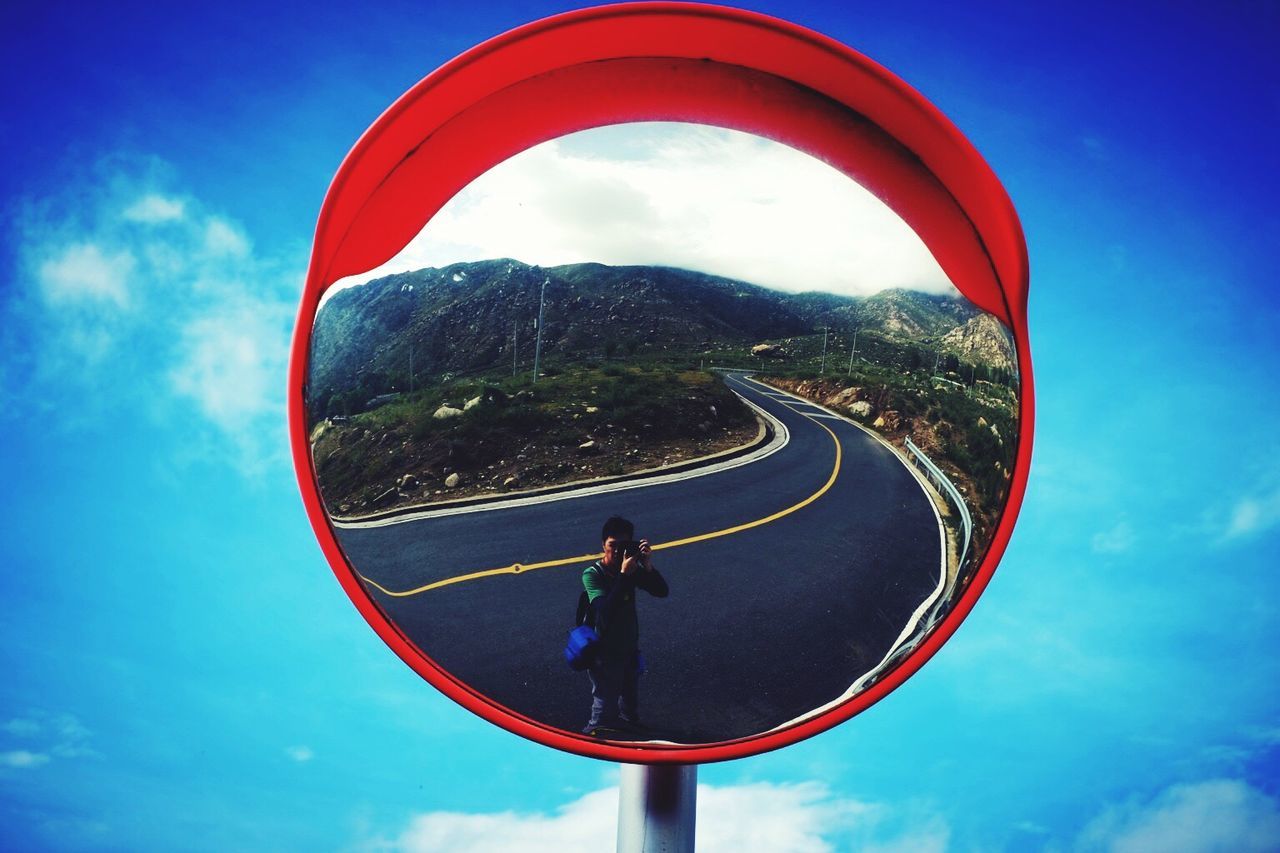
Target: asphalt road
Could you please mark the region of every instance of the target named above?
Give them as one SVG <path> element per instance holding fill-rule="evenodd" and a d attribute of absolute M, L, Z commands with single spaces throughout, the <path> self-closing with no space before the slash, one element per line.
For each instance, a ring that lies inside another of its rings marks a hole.
<path fill-rule="evenodd" d="M 781 450 L 748 464 L 682 480 L 535 504 L 337 530 L 340 544 L 377 603 L 416 646 L 461 681 L 521 715 L 577 733 L 589 715 L 588 676 L 568 669 L 561 656 L 589 559 L 561 561 L 600 550 L 600 526 L 609 515 L 625 515 L 655 547 L 654 564 L 671 585 L 670 598 L 638 597 L 642 647 L 649 668 L 640 685 L 641 714 L 656 739 L 706 744 L 761 733 L 802 717 L 842 696 L 862 675 L 880 663 L 943 578 L 943 546 L 937 514 L 920 483 L 894 453 L 857 426 L 737 373 L 725 382 L 786 425 L 790 440 Z M 461 577 L 466 579 L 422 590 L 424 586 Z M 681 545 L 681 539 L 722 533 Z"/>

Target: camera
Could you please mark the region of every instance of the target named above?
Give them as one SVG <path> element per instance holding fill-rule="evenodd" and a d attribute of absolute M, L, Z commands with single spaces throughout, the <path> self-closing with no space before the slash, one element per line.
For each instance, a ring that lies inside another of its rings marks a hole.
<path fill-rule="evenodd" d="M 620 542 L 618 546 L 624 558 L 629 557 L 637 557 L 641 555 L 640 545 L 640 541 L 634 540 Z"/>

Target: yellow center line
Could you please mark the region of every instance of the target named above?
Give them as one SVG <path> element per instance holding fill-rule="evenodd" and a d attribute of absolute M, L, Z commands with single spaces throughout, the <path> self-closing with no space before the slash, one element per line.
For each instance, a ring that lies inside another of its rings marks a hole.
<path fill-rule="evenodd" d="M 823 429 L 830 435 L 835 446 L 835 456 L 833 468 L 829 477 L 822 487 L 798 503 L 762 518 L 738 525 L 689 537 L 653 545 L 652 550 L 657 551 L 679 547 L 730 535 L 767 524 L 789 515 L 809 505 L 824 495 L 833 485 L 838 477 L 842 461 L 842 448 L 836 435 L 829 427 L 812 417 L 798 413 Z M 361 580 L 389 596 L 400 598 L 412 596 L 462 582 L 493 576 L 518 574 L 539 569 L 589 562 L 602 558 L 604 553 L 594 553 L 572 557 L 527 564 L 516 563 L 511 565 L 462 574 L 403 591 L 393 591 L 358 573 Z"/>

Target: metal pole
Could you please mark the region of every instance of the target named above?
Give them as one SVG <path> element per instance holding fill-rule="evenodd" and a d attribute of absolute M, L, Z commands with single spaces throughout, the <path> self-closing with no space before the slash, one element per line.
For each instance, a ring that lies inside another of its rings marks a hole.
<path fill-rule="evenodd" d="M 517 375 L 518 365 L 518 321 L 513 321 L 513 377 Z"/>
<path fill-rule="evenodd" d="M 857 329 L 855 328 L 853 335 L 853 341 L 850 356 L 849 364 L 847 372 L 847 375 L 851 375 L 856 349 L 856 343 Z"/>
<path fill-rule="evenodd" d="M 824 327 L 824 334 L 822 355 L 820 371 L 821 375 L 825 373 L 825 363 L 827 351 L 828 335 L 829 327 Z"/>
<path fill-rule="evenodd" d="M 617 847 L 618 853 L 694 853 L 697 765 L 638 765 L 622 764 L 621 769 Z"/>
<path fill-rule="evenodd" d="M 541 290 L 539 310 L 537 321 L 537 334 L 535 348 L 535 357 L 533 371 L 533 382 L 537 381 L 539 372 L 540 354 L 543 329 L 545 302 L 545 290 L 550 278 L 544 278 Z"/>

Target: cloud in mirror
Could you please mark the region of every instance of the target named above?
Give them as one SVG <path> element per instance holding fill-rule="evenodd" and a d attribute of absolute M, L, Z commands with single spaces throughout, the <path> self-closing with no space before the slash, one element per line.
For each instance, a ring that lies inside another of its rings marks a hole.
<path fill-rule="evenodd" d="M 948 612 L 981 562 L 1005 504 L 1017 447 L 1018 378 L 1012 338 L 1002 324 L 958 295 L 913 231 L 864 189 L 816 159 L 756 136 L 693 125 L 635 124 L 574 134 L 531 149 L 492 169 L 452 200 L 394 260 L 327 292 L 313 330 L 307 402 L 317 482 L 343 553 L 374 601 L 423 654 L 453 677 L 518 715 L 552 728 L 615 741 L 709 744 L 760 734 L 802 721 L 865 690 L 904 659 Z M 581 620 L 598 635 L 581 672 L 565 665 L 566 633 Z"/>
<path fill-rule="evenodd" d="M 398 256 L 373 271 L 338 282 L 337 288 L 391 274 L 466 261 L 510 257 L 541 266 L 594 262 L 615 265 L 663 265 L 705 271 L 793 292 L 816 290 L 865 296 L 894 286 L 939 294 L 956 292 L 925 246 L 904 222 L 872 194 L 825 163 L 799 151 L 752 134 L 688 124 L 637 123 L 579 132 L 535 146 L 492 168 L 452 199 Z"/>

